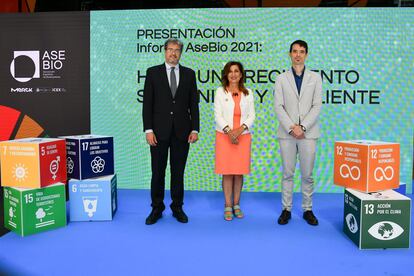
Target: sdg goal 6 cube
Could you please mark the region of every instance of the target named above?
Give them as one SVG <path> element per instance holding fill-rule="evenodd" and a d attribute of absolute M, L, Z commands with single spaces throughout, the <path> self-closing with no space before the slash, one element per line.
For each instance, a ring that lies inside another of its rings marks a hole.
<path fill-rule="evenodd" d="M 117 180 L 116 175 L 109 175 L 109 176 L 80 180 L 73 179 L 69 180 L 68 189 L 69 187 L 70 211 L 70 221 L 97 221 L 112 220 L 117 208 Z"/>

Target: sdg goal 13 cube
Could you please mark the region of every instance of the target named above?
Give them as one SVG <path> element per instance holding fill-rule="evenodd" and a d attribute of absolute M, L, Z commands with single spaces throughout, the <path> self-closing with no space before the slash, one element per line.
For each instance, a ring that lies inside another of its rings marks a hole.
<path fill-rule="evenodd" d="M 69 184 L 70 216 L 70 221 L 97 221 L 112 220 L 117 208 L 117 180 L 116 175 L 109 175 L 109 176 L 80 180 L 73 179 L 69 180 Z"/>
<path fill-rule="evenodd" d="M 379 192 L 365 193 L 350 189 L 345 189 L 344 200 L 344 215 L 343 232 L 361 249 L 388 248 L 409 248 L 410 236 L 411 199 L 392 190 L 388 190 Z"/>
<path fill-rule="evenodd" d="M 358 190 L 364 192 L 372 192 L 390 189 L 398 188 L 399 184 L 400 162 L 400 145 L 397 143 L 382 142 L 378 141 L 356 140 L 352 141 L 335 142 L 334 169 L 334 183 L 341 186 Z"/>
<path fill-rule="evenodd" d="M 60 182 L 66 182 L 67 178 L 66 167 L 66 159 L 65 140 L 61 139 L 47 138 L 27 138 L 15 140 L 0 142 L 1 175 L 2 181 L 2 186 L 28 188 L 40 188 Z"/>
<path fill-rule="evenodd" d="M 30 189 L 10 187 L 4 187 L 4 223 L 6 228 L 19 234 L 24 236 L 49 230 L 64 226 L 66 225 L 66 205 L 65 184 L 61 183 L 58 183 L 44 188 Z"/>
<path fill-rule="evenodd" d="M 114 174 L 114 162 L 113 141 L 113 137 L 94 135 L 79 135 L 77 136 L 69 136 L 61 137 L 66 140 L 67 160 L 67 169 L 68 177 L 81 180 L 84 179 L 92 178 Z"/>

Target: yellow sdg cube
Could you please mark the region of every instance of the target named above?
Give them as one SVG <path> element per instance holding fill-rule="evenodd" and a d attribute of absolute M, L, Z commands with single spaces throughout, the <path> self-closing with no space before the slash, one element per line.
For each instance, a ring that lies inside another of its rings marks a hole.
<path fill-rule="evenodd" d="M 66 182 L 67 177 L 66 170 L 66 157 L 65 140 L 61 139 L 45 138 L 26 138 L 15 140 L 5 141 L 0 143 L 0 154 L 1 170 L 2 186 L 26 188 L 36 188 L 45 187 L 60 182 Z"/>

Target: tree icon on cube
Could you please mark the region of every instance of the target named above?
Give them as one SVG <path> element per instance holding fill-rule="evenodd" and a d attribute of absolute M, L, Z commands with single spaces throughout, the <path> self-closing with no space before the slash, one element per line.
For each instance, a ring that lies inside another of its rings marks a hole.
<path fill-rule="evenodd" d="M 41 223 L 42 221 L 42 220 L 46 215 L 45 210 L 44 212 L 43 208 L 39 208 L 36 212 L 36 218 L 40 220 Z"/>

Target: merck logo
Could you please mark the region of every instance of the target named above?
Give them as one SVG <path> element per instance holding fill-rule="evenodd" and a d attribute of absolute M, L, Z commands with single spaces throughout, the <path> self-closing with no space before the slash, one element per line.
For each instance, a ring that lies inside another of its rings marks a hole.
<path fill-rule="evenodd" d="M 33 92 L 33 88 L 11 88 L 11 92 L 25 93 L 29 93 Z"/>

